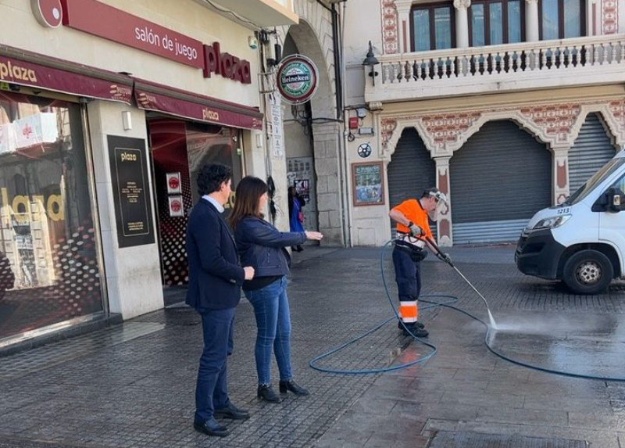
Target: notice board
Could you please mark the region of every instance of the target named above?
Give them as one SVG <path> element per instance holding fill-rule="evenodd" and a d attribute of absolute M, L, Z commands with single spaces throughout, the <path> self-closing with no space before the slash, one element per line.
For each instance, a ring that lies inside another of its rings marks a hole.
<path fill-rule="evenodd" d="M 118 242 L 120 248 L 154 243 L 155 239 L 149 190 L 149 181 L 145 140 L 141 139 L 108 135 L 107 138 L 116 218 Z"/>

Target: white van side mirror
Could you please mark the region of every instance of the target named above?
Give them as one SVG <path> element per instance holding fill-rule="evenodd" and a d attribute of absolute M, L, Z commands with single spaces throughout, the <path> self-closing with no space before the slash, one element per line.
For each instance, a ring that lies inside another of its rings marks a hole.
<path fill-rule="evenodd" d="M 606 194 L 608 201 L 608 205 L 607 209 L 611 212 L 619 212 L 625 209 L 625 194 L 618 188 L 612 187 L 607 190 Z"/>

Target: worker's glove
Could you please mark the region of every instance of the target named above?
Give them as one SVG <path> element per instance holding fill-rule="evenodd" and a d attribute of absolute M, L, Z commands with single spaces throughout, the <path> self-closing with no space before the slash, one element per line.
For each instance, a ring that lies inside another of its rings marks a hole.
<path fill-rule="evenodd" d="M 411 224 L 409 227 L 410 231 L 410 235 L 413 237 L 417 237 L 421 235 L 423 232 L 421 228 L 417 225 L 415 224 Z"/>
<path fill-rule="evenodd" d="M 451 258 L 448 253 L 439 252 L 437 255 L 440 260 L 450 265 L 452 265 L 452 262 Z"/>

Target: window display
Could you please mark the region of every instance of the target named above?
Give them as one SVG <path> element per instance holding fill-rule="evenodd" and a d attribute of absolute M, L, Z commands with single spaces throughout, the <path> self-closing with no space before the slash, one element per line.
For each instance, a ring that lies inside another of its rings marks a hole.
<path fill-rule="evenodd" d="M 0 91 L 0 252 L 0 340 L 91 314 L 104 311 L 97 251 L 97 239 L 93 223 L 87 164 L 81 118 L 80 106 L 52 99 Z"/>

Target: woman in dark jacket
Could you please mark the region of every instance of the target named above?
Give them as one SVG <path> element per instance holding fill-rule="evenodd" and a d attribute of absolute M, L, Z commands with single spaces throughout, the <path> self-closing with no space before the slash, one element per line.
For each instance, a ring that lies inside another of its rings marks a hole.
<path fill-rule="evenodd" d="M 295 186 L 288 187 L 289 216 L 290 232 L 304 232 L 303 221 L 303 213 L 302 208 L 305 204 L 305 200 L 298 194 Z M 303 247 L 300 245 L 292 247 L 293 251 L 299 252 L 303 251 Z"/>
<path fill-rule="evenodd" d="M 292 392 L 297 395 L 308 395 L 308 391 L 296 384 L 293 380 L 290 356 L 290 337 L 291 329 L 289 305 L 286 288 L 289 269 L 290 257 L 285 248 L 303 243 L 306 239 L 319 240 L 323 237 L 322 233 L 309 231 L 297 232 L 281 232 L 264 219 L 262 211 L 266 209 L 268 199 L 266 182 L 258 178 L 247 175 L 240 181 L 236 190 L 235 204 L 229 219 L 234 230 L 237 247 L 243 265 L 255 267 L 255 279 L 244 282 L 242 289 L 253 306 L 257 324 L 257 336 L 255 348 L 256 365 L 259 383 L 257 394 L 259 398 L 271 402 L 281 402 L 280 398 L 271 387 L 271 355 L 274 351 L 280 375 L 279 387 L 280 393 Z"/>

